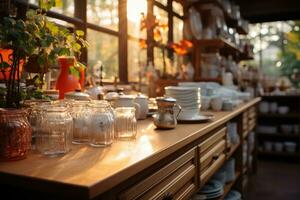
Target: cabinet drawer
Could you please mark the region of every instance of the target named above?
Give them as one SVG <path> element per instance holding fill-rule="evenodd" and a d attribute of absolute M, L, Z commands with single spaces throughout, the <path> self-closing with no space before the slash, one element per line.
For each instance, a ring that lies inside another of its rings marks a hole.
<path fill-rule="evenodd" d="M 196 148 L 193 148 L 161 169 L 152 174 L 123 192 L 119 195 L 119 199 L 123 200 L 142 199 L 163 199 L 167 195 L 171 196 L 175 199 L 185 199 L 190 198 L 190 195 L 195 191 L 196 185 L 195 181 L 196 177 L 196 171 L 195 160 Z"/>
<path fill-rule="evenodd" d="M 220 129 L 220 130 L 215 133 L 213 133 L 206 138 L 205 138 L 203 142 L 201 142 L 198 146 L 200 158 L 209 151 L 213 147 L 221 141 L 226 139 L 226 133 L 227 129 L 228 128 L 224 127 Z"/>
<path fill-rule="evenodd" d="M 200 171 L 200 187 L 202 187 L 218 170 L 224 163 L 226 158 L 224 153 L 220 155 L 217 160 L 214 161 L 204 172 Z"/>
<path fill-rule="evenodd" d="M 253 119 L 249 121 L 249 131 L 252 131 L 256 125 L 256 121 L 257 120 Z"/>
<path fill-rule="evenodd" d="M 206 153 L 204 154 L 200 154 L 200 172 L 202 172 L 208 168 L 210 166 L 218 159 L 221 154 L 223 154 L 226 148 L 226 142 L 224 139 L 220 141 Z"/>

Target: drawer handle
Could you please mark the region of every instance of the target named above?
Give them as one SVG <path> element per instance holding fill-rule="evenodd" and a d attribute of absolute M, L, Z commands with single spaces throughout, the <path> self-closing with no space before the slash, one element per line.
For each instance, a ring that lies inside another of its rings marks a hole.
<path fill-rule="evenodd" d="M 167 192 L 166 195 L 165 193 L 162 199 L 163 200 L 173 200 L 173 195 L 171 193 Z"/>
<path fill-rule="evenodd" d="M 220 154 L 216 154 L 215 155 L 214 154 L 212 158 L 214 161 L 217 160 L 219 158 Z"/>

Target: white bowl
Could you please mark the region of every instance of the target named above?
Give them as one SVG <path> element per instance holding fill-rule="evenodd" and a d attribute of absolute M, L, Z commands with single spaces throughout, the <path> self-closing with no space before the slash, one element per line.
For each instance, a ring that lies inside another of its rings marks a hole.
<path fill-rule="evenodd" d="M 273 145 L 275 146 L 275 151 L 278 152 L 282 152 L 283 150 L 283 143 L 281 142 L 277 142 Z"/>
<path fill-rule="evenodd" d="M 264 144 L 264 150 L 269 152 L 272 151 L 273 147 L 273 142 L 267 141 L 265 141 Z"/>
<path fill-rule="evenodd" d="M 213 111 L 220 111 L 222 110 L 223 102 L 222 98 L 220 97 L 213 97 L 211 100 L 211 106 Z"/>
<path fill-rule="evenodd" d="M 287 106 L 279 106 L 278 109 L 279 114 L 287 114 L 289 111 L 289 107 Z"/>
<path fill-rule="evenodd" d="M 294 127 L 293 126 L 293 125 L 286 124 L 282 124 L 281 126 L 280 124 L 280 128 L 282 132 L 283 133 L 288 134 L 292 133 Z"/>
<path fill-rule="evenodd" d="M 296 142 L 284 142 L 285 150 L 288 152 L 292 153 L 296 152 L 296 148 L 297 146 Z"/>
<path fill-rule="evenodd" d="M 201 110 L 205 111 L 209 109 L 210 108 L 210 104 L 211 98 L 209 97 L 202 96 L 201 99 Z"/>
<path fill-rule="evenodd" d="M 270 109 L 269 108 L 269 103 L 264 101 L 260 103 L 259 106 L 259 112 L 262 113 L 268 113 Z"/>

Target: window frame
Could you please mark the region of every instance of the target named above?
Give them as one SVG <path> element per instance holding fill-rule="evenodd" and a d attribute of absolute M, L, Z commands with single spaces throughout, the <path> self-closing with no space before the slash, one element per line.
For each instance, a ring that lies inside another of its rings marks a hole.
<path fill-rule="evenodd" d="M 86 38 L 87 29 L 111 35 L 118 38 L 118 57 L 119 61 L 118 72 L 119 82 L 124 83 L 128 83 L 128 40 L 138 41 L 139 38 L 128 34 L 127 11 L 127 0 L 118 0 L 118 18 L 119 16 L 118 30 L 114 30 L 101 26 L 88 22 L 87 21 L 87 0 L 74 0 L 74 17 L 72 17 L 52 11 L 47 11 L 47 16 L 61 20 L 73 24 L 74 28 L 82 30 L 85 33 L 84 38 L 85 40 Z M 176 1 L 182 4 L 180 0 L 168 0 L 166 6 L 155 0 L 147 0 L 147 17 L 153 17 L 154 5 L 164 10 L 168 13 L 168 43 L 173 42 L 173 18 L 174 16 L 182 20 L 184 19 L 184 17 L 173 11 L 172 5 L 173 1 Z M 18 17 L 23 18 L 25 17 L 26 8 L 38 9 L 38 5 L 31 4 L 23 0 L 16 0 L 15 5 L 19 8 Z M 154 57 L 153 46 L 147 48 L 147 62 L 154 61 Z M 84 50 L 81 55 L 79 59 L 81 62 L 86 63 L 88 62 L 88 50 Z M 147 30 L 147 43 L 153 43 L 153 30 Z M 168 56 L 172 58 L 174 53 L 170 52 L 169 51 Z M 119 23 L 121 22 L 127 22 L 125 23 Z M 127 34 L 120 34 L 125 33 Z"/>

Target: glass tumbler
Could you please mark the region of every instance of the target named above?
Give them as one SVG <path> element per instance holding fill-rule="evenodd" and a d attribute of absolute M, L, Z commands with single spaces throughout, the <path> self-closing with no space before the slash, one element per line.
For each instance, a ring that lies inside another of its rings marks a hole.
<path fill-rule="evenodd" d="M 27 101 L 23 104 L 28 107 L 28 120 L 32 128 L 32 139 L 31 148 L 32 150 L 36 150 L 36 136 L 40 130 L 41 129 L 41 125 L 40 125 L 42 117 L 42 113 L 45 107 L 46 107 L 52 104 L 51 103 L 50 101 L 37 100 Z"/>
<path fill-rule="evenodd" d="M 75 101 L 72 103 L 71 114 L 73 118 L 73 137 L 72 142 L 73 144 L 77 144 L 88 143 L 88 121 L 87 119 L 88 109 L 87 105 L 89 104 L 89 101 Z"/>
<path fill-rule="evenodd" d="M 115 137 L 116 139 L 125 140 L 135 139 L 137 132 L 137 122 L 135 116 L 135 108 L 131 107 L 119 107 L 115 109 Z"/>
<path fill-rule="evenodd" d="M 51 106 L 47 106 L 42 113 L 41 124 L 40 122 L 41 127 L 38 132 L 36 140 L 38 140 L 36 144 L 37 148 L 42 154 L 50 156 L 54 156 L 64 154 L 71 150 L 71 144 L 72 134 L 73 122 L 72 118 L 66 107 L 57 106 L 53 105 Z"/>
<path fill-rule="evenodd" d="M 112 109 L 110 105 L 107 101 L 94 101 L 90 104 L 89 109 L 88 125 L 89 139 L 89 144 L 94 147 L 105 147 L 111 145 L 113 141 L 114 125 L 114 118 Z"/>

